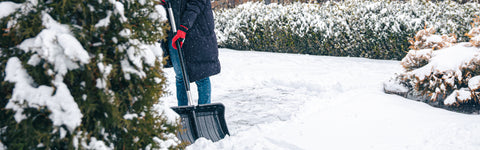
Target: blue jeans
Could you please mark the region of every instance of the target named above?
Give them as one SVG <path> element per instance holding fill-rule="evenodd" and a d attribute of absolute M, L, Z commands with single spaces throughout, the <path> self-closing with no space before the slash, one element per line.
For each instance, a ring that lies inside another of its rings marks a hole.
<path fill-rule="evenodd" d="M 184 106 L 188 105 L 188 100 L 183 78 L 180 61 L 179 60 L 178 51 L 173 48 L 171 44 L 171 41 L 168 41 L 169 45 L 170 55 L 174 70 L 175 74 L 176 82 L 176 87 L 178 106 Z M 194 82 L 196 83 L 199 96 L 198 104 L 210 104 L 211 102 L 211 85 L 209 77 L 202 79 Z"/>

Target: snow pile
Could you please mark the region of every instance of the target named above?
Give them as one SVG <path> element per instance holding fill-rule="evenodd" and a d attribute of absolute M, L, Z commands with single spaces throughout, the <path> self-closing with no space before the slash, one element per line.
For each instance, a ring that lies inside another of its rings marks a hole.
<path fill-rule="evenodd" d="M 219 102 L 225 105 L 225 119 L 231 135 L 220 141 L 214 142 L 201 138 L 185 149 L 190 150 L 323 150 L 428 150 L 475 150 L 479 148 L 480 128 L 480 115 L 466 115 L 432 107 L 423 103 L 412 101 L 399 96 L 386 94 L 381 91 L 383 81 L 391 77 L 393 73 L 402 71 L 399 61 L 385 60 L 374 60 L 359 58 L 336 57 L 245 51 L 238 51 L 227 49 L 220 49 L 219 58 L 222 64 L 222 73 L 211 78 L 212 84 L 212 102 Z M 173 69 L 165 69 L 169 83 L 168 87 L 171 91 L 175 90 L 175 74 Z M 170 106 L 176 106 L 177 102 L 174 93 L 165 98 Z M 196 92 L 192 91 L 195 99 Z"/>

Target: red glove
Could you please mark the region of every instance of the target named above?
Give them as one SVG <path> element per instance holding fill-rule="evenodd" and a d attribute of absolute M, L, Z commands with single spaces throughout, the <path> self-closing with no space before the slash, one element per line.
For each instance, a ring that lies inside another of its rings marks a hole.
<path fill-rule="evenodd" d="M 178 49 L 176 43 L 176 41 L 180 39 L 180 45 L 182 48 L 183 44 L 183 40 L 185 39 L 186 33 L 186 32 L 182 30 L 178 30 L 176 35 L 174 36 L 172 40 L 172 44 L 173 48 L 177 50 Z M 186 29 L 186 27 L 182 26 L 180 27 L 182 27 Z"/>
<path fill-rule="evenodd" d="M 158 4 L 162 5 L 166 5 L 166 4 L 165 0 L 160 0 L 162 1 Z"/>

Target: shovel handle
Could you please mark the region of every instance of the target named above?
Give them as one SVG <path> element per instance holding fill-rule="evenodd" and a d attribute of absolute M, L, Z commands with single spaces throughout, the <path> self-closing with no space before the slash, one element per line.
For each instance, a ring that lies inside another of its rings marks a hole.
<path fill-rule="evenodd" d="M 178 40 L 174 43 L 177 45 L 177 49 L 181 66 L 182 73 L 183 79 L 184 84 L 187 95 L 188 101 L 188 105 L 193 105 L 193 102 L 191 97 L 190 84 L 189 78 L 188 78 L 184 60 L 183 51 L 180 43 Z M 167 9 L 169 16 L 170 23 L 173 33 L 176 34 L 177 32 L 175 21 L 172 9 L 171 4 L 168 0 L 167 3 Z"/>

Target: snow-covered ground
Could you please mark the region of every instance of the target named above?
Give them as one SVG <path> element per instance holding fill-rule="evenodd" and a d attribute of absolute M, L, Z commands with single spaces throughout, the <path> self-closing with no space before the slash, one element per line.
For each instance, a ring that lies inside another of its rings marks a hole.
<path fill-rule="evenodd" d="M 218 75 L 211 77 L 213 94 L 212 101 L 223 103 L 226 107 L 226 119 L 231 136 L 214 143 L 205 139 L 200 139 L 186 149 L 232 149 L 245 150 L 268 149 L 306 149 L 310 150 L 323 149 L 374 149 L 383 150 L 387 149 L 440 150 L 471 150 L 480 149 L 480 116 L 462 114 L 432 107 L 426 104 L 406 99 L 399 96 L 385 94 L 382 88 L 384 82 L 402 69 L 398 61 L 374 60 L 359 58 L 331 57 L 244 51 L 237 51 L 226 49 L 220 49 L 220 59 L 222 66 L 222 72 Z M 168 89 L 173 93 L 163 99 L 168 107 L 176 105 L 173 69 L 166 69 L 169 84 Z M 192 83 L 192 90 L 197 89 Z"/>

